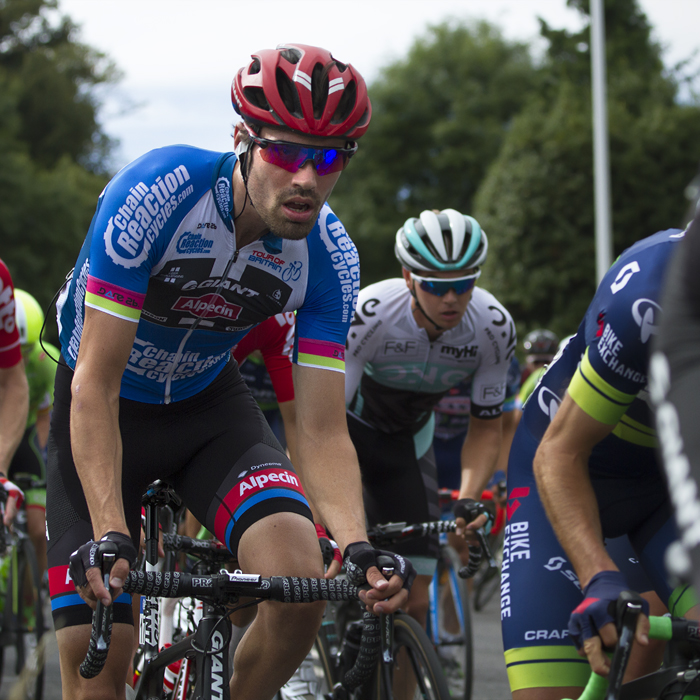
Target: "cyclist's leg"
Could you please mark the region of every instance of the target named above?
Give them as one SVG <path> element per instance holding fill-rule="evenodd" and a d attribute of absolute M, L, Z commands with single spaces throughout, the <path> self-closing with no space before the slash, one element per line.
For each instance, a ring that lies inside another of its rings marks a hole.
<path fill-rule="evenodd" d="M 53 413 L 56 417 L 49 444 L 50 451 L 47 488 L 49 545 L 48 549 L 49 581 L 54 622 L 59 650 L 63 696 L 77 699 L 117 700 L 123 698 L 133 649 L 133 621 L 130 595 L 122 593 L 113 604 L 114 622 L 112 636 L 112 643 L 105 668 L 97 678 L 87 681 L 80 676 L 78 670 L 87 650 L 90 637 L 92 611 L 80 598 L 68 574 L 68 561 L 71 552 L 92 538 L 93 534 L 77 475 L 67 469 L 62 473 L 58 462 L 64 467 L 70 455 L 70 445 L 68 439 L 68 410 L 63 414 L 60 409 Z M 140 502 L 135 498 L 136 505 L 131 515 L 127 512 L 128 521 L 132 524 L 132 539 L 138 531 Z M 124 494 L 129 494 L 128 484 L 123 483 Z"/>
<path fill-rule="evenodd" d="M 362 474 L 365 510 L 370 525 L 391 522 L 413 523 L 440 519 L 437 490 L 437 475 L 433 450 L 431 445 L 432 422 L 415 435 L 407 431 L 393 434 L 381 433 L 348 416 L 349 431 L 357 452 Z M 439 539 L 435 536 L 410 540 L 404 543 L 397 543 L 386 548 L 408 557 L 414 565 L 418 575 L 412 587 L 405 610 L 425 628 L 429 606 L 429 587 L 439 554 Z"/>
<path fill-rule="evenodd" d="M 299 605 L 267 602 L 258 606 L 256 617 L 238 646 L 234 659 L 235 672 L 231 684 L 231 696 L 238 698 L 271 698 L 292 675 L 306 657 L 320 627 L 325 604 Z M 310 520 L 296 513 L 286 512 L 268 516 L 251 525 L 242 536 L 238 548 L 238 561 L 243 571 L 254 571 L 267 576 L 272 575 L 323 576 L 323 566 L 315 530 Z"/>
<path fill-rule="evenodd" d="M 678 529 L 668 507 L 656 512 L 643 526 L 630 534 L 630 540 L 638 556 L 639 561 L 647 574 L 662 601 L 667 602 L 668 609 L 673 616 L 684 617 L 696 620 L 700 618 L 697 594 L 693 586 L 686 584 L 674 586 L 669 580 L 664 561 L 665 552 L 670 544 L 678 539 Z"/>
<path fill-rule="evenodd" d="M 42 485 L 25 491 L 27 522 L 27 529 L 35 551 L 38 564 L 42 577 L 46 569 L 45 503 L 46 499 L 46 490 Z M 36 433 L 36 424 L 27 428 L 8 470 L 8 476 L 12 481 L 19 475 L 29 476 L 41 483 L 45 483 L 45 467 L 44 458 L 38 445 Z"/>
<path fill-rule="evenodd" d="M 505 529 L 501 578 L 501 616 L 505 657 L 509 680 L 514 700 L 559 700 L 565 697 L 578 697 L 590 674 L 587 660 L 579 656 L 568 635 L 568 622 L 571 611 L 581 602 L 581 590 L 572 566 L 552 530 L 538 495 L 532 469 L 532 460 L 538 444 L 521 423 L 514 440 L 508 470 L 508 522 Z"/>
<path fill-rule="evenodd" d="M 172 475 L 171 481 L 197 520 L 201 522 L 237 556 L 239 566 L 245 573 L 323 577 L 322 557 L 310 510 L 297 475 L 247 388 L 241 381 L 229 397 L 224 397 L 220 404 L 213 403 L 204 416 L 215 427 L 212 438 L 188 461 L 187 467 Z M 256 617 L 238 646 L 235 656 L 231 692 L 235 698 L 271 698 L 292 675 L 310 649 L 320 626 L 324 607 L 323 603 L 294 605 L 266 602 L 259 605 Z"/>
<path fill-rule="evenodd" d="M 639 592 L 642 597 L 646 599 L 650 607 L 650 615 L 661 616 L 668 612 L 666 605 L 654 589 L 654 585 L 639 561 L 627 535 L 605 541 L 608 552 L 629 584 L 632 590 Z M 646 674 L 652 669 L 659 667 L 663 658 L 664 646 L 664 641 L 650 639 L 648 647 L 643 647 L 637 644 L 633 646 L 624 680 L 628 681 Z"/>

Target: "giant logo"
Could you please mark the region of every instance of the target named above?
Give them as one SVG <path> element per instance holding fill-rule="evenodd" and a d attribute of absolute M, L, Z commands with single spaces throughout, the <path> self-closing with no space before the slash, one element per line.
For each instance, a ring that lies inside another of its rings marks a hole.
<path fill-rule="evenodd" d="M 660 321 L 661 307 L 653 301 L 648 299 L 642 298 L 634 302 L 632 309 L 632 314 L 636 324 L 641 327 L 641 339 L 643 343 L 647 342 L 651 335 L 656 335 L 658 331 L 658 321 Z"/>
<path fill-rule="evenodd" d="M 172 307 L 173 310 L 189 312 L 193 315 L 200 318 L 216 318 L 220 317 L 235 321 L 243 308 L 235 304 L 228 303 L 222 295 L 211 293 L 200 297 L 180 297 Z"/>

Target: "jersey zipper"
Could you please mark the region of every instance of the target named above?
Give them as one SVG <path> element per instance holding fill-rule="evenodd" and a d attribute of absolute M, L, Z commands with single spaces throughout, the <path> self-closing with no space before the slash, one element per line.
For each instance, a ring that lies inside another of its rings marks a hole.
<path fill-rule="evenodd" d="M 179 363 L 184 354 L 185 347 L 187 342 L 203 318 L 199 315 L 184 336 L 179 346 L 170 368 L 166 377 L 164 402 L 166 405 L 171 403 L 171 392 L 172 378 L 176 367 Z M 223 273 L 219 284 L 214 293 L 219 295 L 227 278 L 232 265 L 238 260 L 239 250 L 236 248 Z M 235 230 L 234 232 L 234 245 L 235 243 Z"/>

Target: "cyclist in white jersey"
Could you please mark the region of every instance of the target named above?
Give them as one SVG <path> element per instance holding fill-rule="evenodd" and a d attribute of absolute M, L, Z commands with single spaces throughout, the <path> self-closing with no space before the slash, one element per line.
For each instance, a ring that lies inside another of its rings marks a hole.
<path fill-rule="evenodd" d="M 243 572 L 265 575 L 323 576 L 322 558 L 305 491 L 230 357 L 230 350 L 251 327 L 277 313 L 298 311 L 294 354 L 299 458 L 308 495 L 344 551 L 347 570 L 365 575 L 371 587 L 360 596 L 373 612 L 394 612 L 406 599 L 412 571 L 409 563 L 394 555 L 397 574 L 387 582 L 375 565 L 377 553 L 367 541 L 357 458 L 347 432 L 344 404 L 344 345 L 359 287 L 357 250 L 325 201 L 369 124 L 371 109 L 363 77 L 322 48 L 291 44 L 255 53 L 233 80 L 233 106 L 242 118 L 234 132 L 234 153 L 219 154 L 180 145 L 152 151 L 120 171 L 104 190 L 72 276 L 58 304 L 61 347 L 48 449 L 47 524 L 50 589 L 60 654 L 63 695 L 67 698 L 114 700 L 123 698 L 132 640 L 130 599 L 120 591 L 138 542 L 141 493 L 156 477 L 171 482 L 195 516 L 233 551 Z M 308 653 L 321 622 L 323 606 L 263 604 L 236 653 L 230 695 L 239 699 L 270 700 Z M 88 645 L 90 612 L 97 598 L 114 608 L 112 644 L 104 671 L 96 679 L 84 680 L 77 671 Z M 120 549 L 107 592 L 92 559 L 93 539 L 112 541 Z"/>
<path fill-rule="evenodd" d="M 385 280 L 361 290 L 348 339 L 346 358 L 346 397 L 350 434 L 358 453 L 363 480 L 365 507 L 370 523 L 439 519 L 436 469 L 432 446 L 434 422 L 433 408 L 450 388 L 471 379 L 471 420 L 462 452 L 462 476 L 459 501 L 455 507 L 462 528 L 473 529 L 485 523 L 485 515 L 478 515 L 477 501 L 494 470 L 501 445 L 502 408 L 506 392 L 506 377 L 516 343 L 514 324 L 508 311 L 488 291 L 474 286 L 487 255 L 487 238 L 476 220 L 452 209 L 422 212 L 419 218 L 409 218 L 397 233 L 395 253 L 403 268 L 403 278 Z M 437 538 L 396 545 L 395 551 L 410 557 L 419 575 L 409 597 L 408 612 L 425 626 L 428 603 L 428 585 L 438 556 Z"/>

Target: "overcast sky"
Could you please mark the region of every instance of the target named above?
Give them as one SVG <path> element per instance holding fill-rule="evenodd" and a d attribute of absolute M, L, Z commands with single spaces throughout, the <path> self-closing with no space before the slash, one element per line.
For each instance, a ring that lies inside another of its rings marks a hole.
<path fill-rule="evenodd" d="M 538 15 L 557 28 L 579 29 L 581 25 L 579 14 L 567 8 L 564 0 L 120 0 L 59 0 L 59 8 L 82 27 L 81 40 L 109 55 L 126 75 L 107 103 L 101 117 L 107 134 L 122 141 L 115 164 L 121 166 L 152 148 L 173 143 L 185 143 L 215 150 L 230 150 L 233 115 L 229 89 L 235 71 L 249 60 L 251 52 L 289 41 L 319 45 L 329 49 L 340 60 L 352 63 L 370 83 L 385 64 L 405 56 L 415 38 L 424 34 L 427 26 L 448 19 L 486 19 L 500 26 L 506 38 L 528 40 L 538 37 Z M 655 30 L 655 38 L 666 48 L 665 61 L 668 66 L 688 57 L 699 48 L 700 0 L 638 0 Z M 700 68 L 700 58 L 693 64 Z"/>

